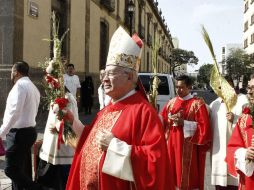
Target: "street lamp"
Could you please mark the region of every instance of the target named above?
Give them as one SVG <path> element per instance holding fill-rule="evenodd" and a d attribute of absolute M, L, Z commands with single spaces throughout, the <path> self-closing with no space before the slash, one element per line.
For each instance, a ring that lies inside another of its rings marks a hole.
<path fill-rule="evenodd" d="M 129 32 L 130 30 L 130 36 L 132 36 L 132 21 L 135 10 L 135 5 L 133 1 L 131 0 L 130 0 L 128 4 L 128 12 L 130 19 Z"/>

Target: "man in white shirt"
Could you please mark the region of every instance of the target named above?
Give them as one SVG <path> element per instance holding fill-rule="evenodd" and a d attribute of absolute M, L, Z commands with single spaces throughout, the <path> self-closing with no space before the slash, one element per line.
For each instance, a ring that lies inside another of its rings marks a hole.
<path fill-rule="evenodd" d="M 37 135 L 35 128 L 36 123 L 35 119 L 37 114 L 40 100 L 40 94 L 37 88 L 31 81 L 28 76 L 29 66 L 26 62 L 21 61 L 15 63 L 12 68 L 11 79 L 14 85 L 9 94 L 7 100 L 6 107 L 4 115 L 3 122 L 0 129 L 0 137 L 2 138 L 6 136 L 7 147 L 6 148 L 6 164 L 5 173 L 12 181 L 12 190 L 35 189 L 41 189 L 41 187 L 37 184 L 32 181 L 32 173 L 31 152 L 31 148 L 35 141 L 36 141 Z"/>
<path fill-rule="evenodd" d="M 226 156 L 226 146 L 234 128 L 237 121 L 242 112 L 242 107 L 249 102 L 246 96 L 242 94 L 238 94 L 237 103 L 229 113 L 225 104 L 220 97 L 218 98 L 211 103 L 210 106 L 211 113 L 210 114 L 211 125 L 213 133 L 213 143 L 211 151 L 211 171 L 212 169 L 211 178 L 211 184 L 215 186 L 216 190 L 230 189 L 234 190 L 238 190 L 238 179 L 228 174 L 228 170 L 227 165 L 224 159 Z M 225 78 L 232 87 L 234 86 L 232 78 L 229 76 L 225 76 Z"/>
<path fill-rule="evenodd" d="M 68 64 L 67 67 L 67 71 L 66 69 L 67 74 L 64 74 L 64 84 L 74 97 L 78 99 L 77 100 L 78 105 L 79 105 L 80 99 L 80 89 L 81 87 L 79 78 L 76 74 L 75 76 L 75 69 L 73 64 Z"/>

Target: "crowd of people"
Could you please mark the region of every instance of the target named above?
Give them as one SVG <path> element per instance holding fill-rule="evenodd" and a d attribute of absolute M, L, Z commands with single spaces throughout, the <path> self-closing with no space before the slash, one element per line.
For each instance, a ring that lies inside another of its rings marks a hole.
<path fill-rule="evenodd" d="M 65 144 L 58 147 L 58 134 L 53 130 L 59 123 L 58 117 L 50 108 L 41 149 L 39 153 L 40 158 L 35 180 L 32 179 L 31 148 L 36 139 L 35 121 L 40 100 L 40 93 L 28 76 L 29 70 L 29 65 L 25 61 L 16 62 L 13 66 L 11 76 L 14 85 L 8 96 L 3 121 L 0 130 L 0 138 L 6 138 L 6 164 L 5 173 L 12 181 L 12 190 L 64 190 L 131 190 L 204 190 L 206 152 L 211 151 L 211 182 L 217 190 L 225 189 L 229 190 L 240 189 L 251 190 L 254 183 L 254 134 L 252 117 L 254 113 L 254 74 L 250 79 L 247 90 L 247 96 L 238 92 L 237 102 L 232 110 L 227 110 L 224 100 L 219 97 L 208 106 L 202 98 L 191 95 L 192 81 L 186 74 L 176 78 L 176 88 L 177 96 L 169 101 L 159 114 L 149 103 L 145 93 L 138 83 L 138 74 L 143 42 L 135 33 L 132 37 L 120 26 L 112 37 L 110 44 L 105 70 L 100 71 L 101 84 L 98 90 L 100 106 L 100 110 L 90 125 L 82 124 L 78 116 L 78 109 L 79 101 L 86 106 L 85 111 L 91 113 L 92 100 L 87 97 L 79 100 L 83 90 L 91 95 L 94 91 L 91 78 L 86 78 L 85 89 L 82 89 L 78 76 L 74 74 L 74 65 L 67 64 L 67 72 L 64 76 L 65 92 L 71 105 L 64 113 L 64 121 L 70 123 L 72 128 L 76 135 L 75 139 L 67 139 Z M 233 86 L 232 79 L 227 77 L 227 82 Z"/>

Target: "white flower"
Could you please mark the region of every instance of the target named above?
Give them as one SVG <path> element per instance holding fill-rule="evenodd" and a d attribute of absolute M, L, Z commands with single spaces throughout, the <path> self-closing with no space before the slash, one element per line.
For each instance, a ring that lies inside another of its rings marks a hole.
<path fill-rule="evenodd" d="M 49 74 L 51 74 L 54 68 L 53 69 L 53 65 L 54 61 L 52 59 L 49 63 L 48 67 L 46 68 L 46 72 Z"/>
<path fill-rule="evenodd" d="M 53 65 L 54 64 L 54 60 L 53 59 L 49 61 L 49 65 Z"/>
<path fill-rule="evenodd" d="M 53 108 L 54 104 L 54 102 L 52 100 L 50 103 L 50 107 Z"/>
<path fill-rule="evenodd" d="M 59 105 L 58 104 L 54 104 L 53 108 L 52 108 L 54 113 L 57 114 L 59 110 Z"/>
<path fill-rule="evenodd" d="M 71 99 L 69 93 L 66 93 L 65 96 L 66 100 L 67 98 L 70 103 Z"/>
<path fill-rule="evenodd" d="M 71 97 L 71 95 L 68 91 L 65 95 L 65 98 L 68 99 L 69 104 L 68 102 L 67 107 L 68 108 L 70 108 L 71 104 L 71 100 L 72 102 Z"/>

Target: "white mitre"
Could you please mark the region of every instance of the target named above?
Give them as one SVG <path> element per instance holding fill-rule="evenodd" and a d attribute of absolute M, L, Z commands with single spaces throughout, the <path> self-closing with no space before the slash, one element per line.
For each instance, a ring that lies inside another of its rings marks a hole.
<path fill-rule="evenodd" d="M 125 67 L 136 70 L 138 72 L 140 64 L 140 60 L 142 51 L 142 41 L 135 33 L 132 38 L 131 36 L 130 38 L 129 34 L 120 26 L 115 32 L 112 37 L 110 43 L 106 66 L 111 65 Z"/>

